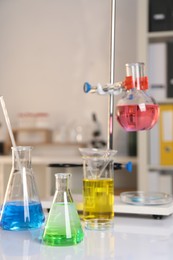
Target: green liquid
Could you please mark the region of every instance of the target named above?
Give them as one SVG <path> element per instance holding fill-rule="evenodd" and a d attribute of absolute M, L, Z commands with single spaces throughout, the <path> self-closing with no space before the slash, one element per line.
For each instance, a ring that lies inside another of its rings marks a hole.
<path fill-rule="evenodd" d="M 52 246 L 65 246 L 74 245 L 80 243 L 83 239 L 84 235 L 80 221 L 79 216 L 75 207 L 74 203 L 62 204 L 64 203 L 55 203 L 51 209 L 48 218 L 44 232 L 43 237 L 43 243 Z"/>
<path fill-rule="evenodd" d="M 50 230 L 47 230 L 46 235 L 45 235 L 43 240 L 45 244 L 53 246 L 67 246 L 74 245 L 80 243 L 83 239 L 83 232 L 80 228 L 77 232 L 77 233 L 72 234 L 72 236 L 71 238 L 67 238 L 65 234 L 63 236 L 63 231 L 62 234 L 57 234 L 56 230 L 55 232 L 54 232 Z"/>

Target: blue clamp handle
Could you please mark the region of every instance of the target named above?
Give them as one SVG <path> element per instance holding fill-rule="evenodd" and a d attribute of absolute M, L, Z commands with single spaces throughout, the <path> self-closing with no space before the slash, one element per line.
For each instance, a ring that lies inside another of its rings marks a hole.
<path fill-rule="evenodd" d="M 124 168 L 129 172 L 132 172 L 132 167 L 133 169 L 132 165 L 133 167 L 132 162 L 129 161 L 129 162 L 125 164 L 119 163 L 114 163 L 114 170 L 118 170 Z"/>
<path fill-rule="evenodd" d="M 87 93 L 91 90 L 91 86 L 87 81 L 86 83 L 85 81 L 84 86 L 83 88 L 85 93 Z"/>
<path fill-rule="evenodd" d="M 128 172 L 132 172 L 133 167 L 132 162 L 129 161 L 129 162 L 125 164 L 125 168 Z"/>

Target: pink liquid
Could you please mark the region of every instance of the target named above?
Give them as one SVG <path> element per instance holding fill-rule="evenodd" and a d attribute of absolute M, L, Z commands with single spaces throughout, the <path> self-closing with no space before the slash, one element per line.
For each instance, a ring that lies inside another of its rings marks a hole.
<path fill-rule="evenodd" d="M 123 105 L 117 106 L 116 111 L 116 113 L 117 119 L 120 125 L 127 131 L 131 131 L 148 130 L 152 128 L 154 126 L 158 119 L 159 115 L 159 106 L 156 104 L 148 104 L 143 106 L 143 104 L 139 105 Z"/>

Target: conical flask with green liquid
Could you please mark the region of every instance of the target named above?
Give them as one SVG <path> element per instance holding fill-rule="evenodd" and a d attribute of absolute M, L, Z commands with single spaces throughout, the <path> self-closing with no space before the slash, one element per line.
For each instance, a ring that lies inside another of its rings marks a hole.
<path fill-rule="evenodd" d="M 56 190 L 47 220 L 43 234 L 43 243 L 47 245 L 54 246 L 67 246 L 74 245 L 79 243 L 84 239 L 84 235 L 80 220 L 75 204 L 72 197 L 69 185 L 70 178 L 71 174 L 69 173 L 55 173 L 56 181 Z"/>

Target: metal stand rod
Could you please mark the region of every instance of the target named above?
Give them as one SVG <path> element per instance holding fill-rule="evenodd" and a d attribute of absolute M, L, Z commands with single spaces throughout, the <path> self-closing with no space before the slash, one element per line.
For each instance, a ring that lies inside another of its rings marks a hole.
<path fill-rule="evenodd" d="M 115 81 L 114 77 L 115 65 L 115 25 L 116 7 L 116 0 L 111 0 L 111 37 L 110 56 L 110 84 L 113 84 Z M 113 128 L 114 116 L 114 95 L 112 94 L 110 94 L 108 98 L 108 121 L 107 146 L 108 149 L 113 149 L 113 132 L 114 126 Z"/>

